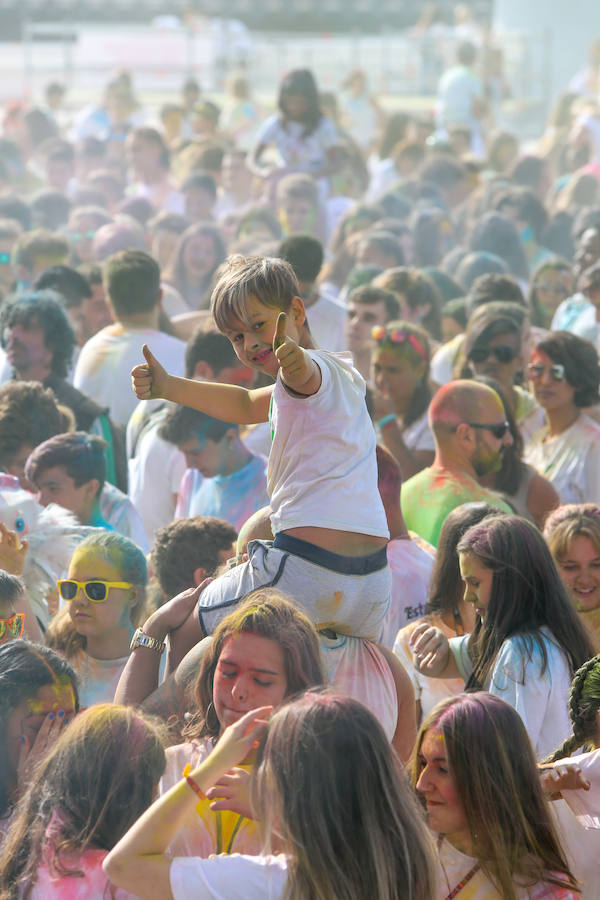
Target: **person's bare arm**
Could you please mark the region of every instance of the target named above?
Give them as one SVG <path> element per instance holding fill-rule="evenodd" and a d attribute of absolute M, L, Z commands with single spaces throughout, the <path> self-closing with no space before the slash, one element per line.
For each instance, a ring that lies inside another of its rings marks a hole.
<path fill-rule="evenodd" d="M 138 705 L 157 689 L 161 655 L 155 650 L 139 645 L 131 652 L 120 679 L 115 695 L 115 702 L 125 705 Z M 168 637 L 170 656 L 172 656 L 172 644 L 178 641 L 177 631 L 186 626 L 189 618 L 196 618 L 198 635 L 197 640 L 201 639 L 202 635 L 195 611 L 201 591 L 210 580 L 206 580 L 198 586 L 184 591 L 160 607 L 147 619 L 142 628 L 143 633 L 163 643 Z M 191 632 L 191 625 L 188 625 L 185 640 Z"/>
<path fill-rule="evenodd" d="M 396 689 L 398 706 L 398 718 L 396 730 L 392 740 L 392 744 L 403 764 L 407 763 L 412 753 L 416 739 L 417 729 L 415 699 L 414 690 L 409 675 L 393 652 L 388 648 L 378 645 L 379 650 L 385 658 L 390 668 Z"/>
<path fill-rule="evenodd" d="M 385 449 L 389 451 L 396 460 L 400 468 L 403 482 L 433 463 L 435 452 L 428 450 L 410 450 L 405 444 L 402 432 L 396 421 L 389 420 L 381 429 L 381 442 Z"/>
<path fill-rule="evenodd" d="M 416 627 L 410 638 L 409 645 L 414 656 L 415 666 L 422 674 L 432 677 L 448 679 L 462 677 L 450 648 L 448 638 L 439 628 L 423 623 Z"/>
<path fill-rule="evenodd" d="M 133 825 L 110 852 L 103 863 L 103 870 L 117 886 L 149 900 L 167 900 L 172 897 L 169 875 L 172 860 L 167 854 L 167 847 L 197 804 L 199 798 L 183 778 L 166 793 L 159 797 Z M 212 753 L 191 772 L 189 778 L 199 791 L 204 792 L 226 772 L 242 760 L 260 738 L 267 723 L 266 717 L 271 713 L 273 707 L 262 707 L 248 713 L 237 722 L 227 728 Z"/>
<path fill-rule="evenodd" d="M 203 657 L 212 641 L 212 636 L 209 635 L 198 643 L 188 652 L 175 671 L 166 678 L 164 682 L 145 699 L 141 705 L 142 709 L 149 714 L 156 715 L 167 721 L 175 716 L 181 722 L 187 710 L 191 689 L 196 679 Z"/>
<path fill-rule="evenodd" d="M 254 424 L 267 421 L 271 396 L 274 387 L 270 386 L 254 390 L 249 390 L 233 385 L 205 382 L 170 375 L 152 354 L 147 345 L 143 345 L 143 352 L 146 362 L 135 367 L 131 373 L 133 391 L 139 399 L 153 399 L 160 398 L 197 409 L 214 418 L 224 421 L 239 424 Z"/>
<path fill-rule="evenodd" d="M 551 482 L 539 474 L 535 474 L 530 483 L 527 498 L 527 507 L 531 515 L 541 530 L 549 513 L 560 505 L 560 500 L 559 496 Z"/>

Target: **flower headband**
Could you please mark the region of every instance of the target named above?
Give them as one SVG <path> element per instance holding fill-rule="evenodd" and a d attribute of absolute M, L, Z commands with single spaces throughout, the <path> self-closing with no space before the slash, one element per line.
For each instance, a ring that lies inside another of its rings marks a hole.
<path fill-rule="evenodd" d="M 379 341 L 387 340 L 396 344 L 401 344 L 406 342 L 410 343 L 413 348 L 422 359 L 426 361 L 426 354 L 424 349 L 421 344 L 415 336 L 406 332 L 403 329 L 395 328 L 388 331 L 384 326 L 377 326 L 372 329 L 371 336 L 374 340 Z"/>

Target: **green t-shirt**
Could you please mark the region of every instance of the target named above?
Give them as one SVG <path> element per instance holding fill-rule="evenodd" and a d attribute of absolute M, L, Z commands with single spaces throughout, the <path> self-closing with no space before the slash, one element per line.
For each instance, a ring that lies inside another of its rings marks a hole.
<path fill-rule="evenodd" d="M 454 509 L 463 504 L 473 502 L 485 502 L 508 513 L 514 513 L 509 505 L 496 494 L 481 486 L 476 480 L 466 473 L 451 472 L 445 469 L 431 467 L 423 470 L 412 477 L 401 487 L 401 504 L 402 512 L 407 528 L 415 532 L 433 545 L 437 546 L 441 529 L 447 515 Z"/>

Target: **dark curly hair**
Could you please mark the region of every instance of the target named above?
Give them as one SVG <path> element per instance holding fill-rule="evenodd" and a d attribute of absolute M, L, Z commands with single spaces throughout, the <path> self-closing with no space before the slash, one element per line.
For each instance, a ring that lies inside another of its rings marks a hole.
<path fill-rule="evenodd" d="M 600 402 L 600 369 L 597 351 L 591 342 L 565 331 L 550 332 L 550 335 L 536 345 L 535 349 L 547 355 L 554 363 L 564 365 L 566 382 L 575 389 L 573 401 L 577 407 L 582 408 L 592 406 Z"/>
<path fill-rule="evenodd" d="M 46 347 L 52 352 L 52 373 L 64 379 L 69 371 L 76 342 L 75 335 L 60 301 L 58 294 L 50 290 L 40 290 L 13 299 L 4 306 L 0 315 L 0 338 L 3 349 L 6 345 L 5 330 L 18 324 L 26 328 L 38 326 L 42 328 Z"/>

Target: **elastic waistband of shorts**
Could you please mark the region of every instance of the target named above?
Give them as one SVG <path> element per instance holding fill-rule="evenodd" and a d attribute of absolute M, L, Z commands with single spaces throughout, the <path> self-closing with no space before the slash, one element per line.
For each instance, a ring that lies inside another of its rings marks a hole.
<path fill-rule="evenodd" d="M 283 533 L 277 533 L 273 542 L 274 547 L 327 569 L 341 574 L 352 575 L 366 575 L 384 569 L 387 565 L 387 555 L 385 546 L 371 554 L 364 556 L 346 556 L 334 553 L 303 540 Z"/>

